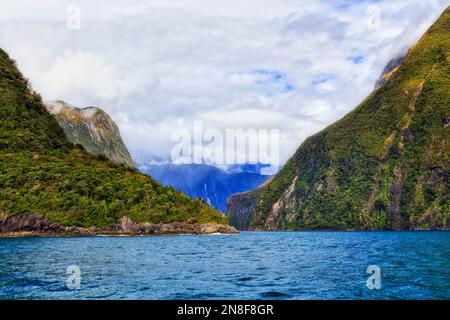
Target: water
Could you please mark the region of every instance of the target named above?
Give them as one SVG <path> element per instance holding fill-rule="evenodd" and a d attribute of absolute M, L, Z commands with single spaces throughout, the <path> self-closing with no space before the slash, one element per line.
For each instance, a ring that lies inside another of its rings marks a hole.
<path fill-rule="evenodd" d="M 266 233 L 244 232 L 238 235 L 131 237 L 34 238 L 0 239 L 0 299 L 450 299 L 450 232 L 274 232 Z M 365 283 L 369 276 L 366 272 L 369 265 L 378 265 L 381 269 L 381 290 L 369 290 Z M 66 270 L 69 265 L 78 265 L 81 271 L 81 289 L 69 290 L 66 284 L 67 277 Z"/>

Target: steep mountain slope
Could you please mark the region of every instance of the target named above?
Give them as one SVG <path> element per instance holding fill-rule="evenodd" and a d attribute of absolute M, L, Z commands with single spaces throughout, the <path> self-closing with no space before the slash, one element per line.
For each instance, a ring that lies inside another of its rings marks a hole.
<path fill-rule="evenodd" d="M 235 193 L 251 190 L 257 187 L 267 180 L 270 177 L 256 172 L 227 172 L 210 165 L 198 164 L 164 164 L 149 166 L 141 169 L 144 173 L 148 173 L 155 179 L 164 185 L 171 186 L 180 191 L 193 198 L 202 198 L 212 206 L 220 211 L 225 212 L 226 208 L 227 198 Z"/>
<path fill-rule="evenodd" d="M 416 45 L 411 48 L 396 72 L 353 111 L 340 120 L 306 140 L 278 174 L 266 184 L 256 190 L 231 197 L 228 204 L 227 213 L 232 224 L 241 228 L 269 230 L 280 229 L 450 229 L 448 168 L 449 164 L 450 83 L 450 7 L 441 16 Z"/>
<path fill-rule="evenodd" d="M 7 54 L 0 48 L 0 225 L 10 217 L 14 217 L 31 215 L 44 218 L 64 226 L 101 227 L 116 223 L 127 215 L 133 222 L 166 223 L 177 221 L 197 223 L 204 223 L 208 222 L 226 224 L 227 219 L 200 200 L 193 200 L 169 187 L 164 187 L 148 176 L 137 172 L 123 165 L 118 165 L 100 156 L 91 155 L 82 148 L 74 145 L 67 140 L 63 131 L 56 121 L 45 108 L 38 94 L 31 92 L 28 81 L 23 77 Z"/>
<path fill-rule="evenodd" d="M 82 145 L 89 153 L 96 155 L 103 155 L 115 163 L 121 163 L 131 167 L 136 167 L 127 149 L 122 140 L 118 127 L 108 114 L 101 109 L 96 107 L 78 108 L 72 106 L 62 101 L 46 101 L 45 105 L 48 111 L 54 116 L 61 127 L 63 128 L 67 138 L 73 143 Z"/>

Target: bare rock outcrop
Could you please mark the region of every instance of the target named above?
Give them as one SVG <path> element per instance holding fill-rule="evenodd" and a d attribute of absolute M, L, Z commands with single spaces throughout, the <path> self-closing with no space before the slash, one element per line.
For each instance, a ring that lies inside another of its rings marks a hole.
<path fill-rule="evenodd" d="M 177 222 L 157 224 L 145 223 L 134 223 L 130 217 L 124 216 L 115 224 L 104 228 L 92 227 L 86 228 L 73 226 L 71 227 L 64 227 L 56 223 L 41 215 L 36 214 L 11 216 L 4 214 L 0 214 L 0 237 L 40 236 L 92 236 L 100 234 L 111 235 L 165 235 L 188 234 L 212 234 L 216 233 L 229 234 L 239 233 L 235 228 L 227 225 L 208 223 L 202 224 L 183 222 Z"/>

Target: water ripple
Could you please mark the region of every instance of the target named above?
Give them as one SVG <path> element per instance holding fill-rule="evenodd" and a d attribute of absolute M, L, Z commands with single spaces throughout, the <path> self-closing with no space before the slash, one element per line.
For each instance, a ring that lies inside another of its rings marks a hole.
<path fill-rule="evenodd" d="M 450 299 L 450 232 L 270 232 L 264 233 L 244 232 L 231 237 L 223 236 L 124 237 L 0 239 L 0 299 Z M 367 266 L 376 264 L 382 269 L 382 290 L 369 290 L 366 286 Z M 69 290 L 66 285 L 67 275 L 66 270 L 71 264 L 81 267 L 81 290 Z"/>

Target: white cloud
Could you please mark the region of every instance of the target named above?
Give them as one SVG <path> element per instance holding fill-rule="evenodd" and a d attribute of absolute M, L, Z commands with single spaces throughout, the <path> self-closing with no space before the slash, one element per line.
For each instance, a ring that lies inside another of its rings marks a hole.
<path fill-rule="evenodd" d="M 357 0 L 248 0 L 210 1 L 206 0 L 100 1 L 40 1 L 38 6 L 34 0 L 1 0 L 0 23 L 0 44 L 18 63 L 23 72 L 45 99 L 61 99 L 78 106 L 97 105 L 109 112 L 119 125 L 126 144 L 135 157 L 168 157 L 173 144 L 170 140 L 171 132 L 180 127 L 191 128 L 193 121 L 203 121 L 206 128 L 279 128 L 281 133 L 281 158 L 284 162 L 307 136 L 322 129 L 351 110 L 368 95 L 385 64 L 416 41 L 450 2 L 446 0 L 361 1 Z M 66 27 L 67 7 L 75 4 L 81 8 L 81 30 L 71 30 Z M 380 9 L 379 29 L 368 28 L 367 22 L 370 17 L 367 9 L 371 4 Z"/>
<path fill-rule="evenodd" d="M 113 64 L 109 63 L 103 56 L 83 51 L 72 51 L 68 50 L 56 58 L 50 68 L 33 75 L 37 79 L 33 83 L 39 88 L 45 88 L 45 93 L 53 98 L 60 97 L 66 97 L 71 101 L 85 101 L 90 99 L 93 94 L 99 99 L 106 101 L 117 99 L 121 91 L 120 73 L 118 68 Z"/>

